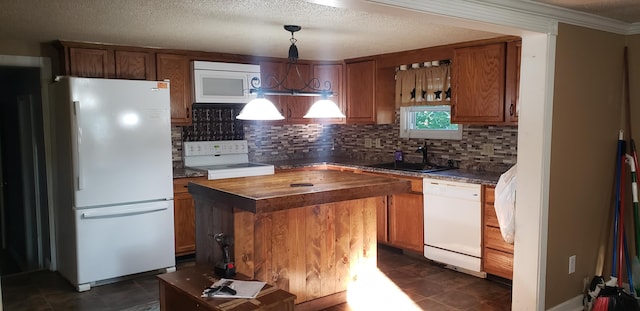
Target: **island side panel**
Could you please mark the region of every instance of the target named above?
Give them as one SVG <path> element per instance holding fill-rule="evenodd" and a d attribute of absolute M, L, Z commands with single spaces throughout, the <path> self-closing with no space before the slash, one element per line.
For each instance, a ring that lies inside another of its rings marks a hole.
<path fill-rule="evenodd" d="M 376 265 L 376 248 L 375 244 L 376 234 L 376 204 L 384 203 L 384 198 L 363 199 L 309 206 L 281 211 L 253 215 L 254 225 L 253 231 L 247 223 L 253 218 L 245 212 L 236 212 L 236 224 L 241 222 L 245 225 L 235 227 L 236 241 L 246 241 L 248 236 L 253 235 L 253 252 L 249 251 L 247 247 L 237 245 L 235 258 L 253 258 L 253 271 L 250 264 L 238 263 L 238 271 L 293 293 L 297 296 L 296 303 L 299 304 L 345 291 L 350 282 L 357 280 L 357 274 Z M 332 304 L 341 302 L 332 300 Z"/>
<path fill-rule="evenodd" d="M 326 230 L 323 235 L 320 236 L 321 254 L 320 264 L 322 268 L 320 277 L 321 281 L 321 296 L 325 296 L 334 293 L 339 292 L 336 288 L 336 284 L 337 280 L 336 275 L 336 268 L 335 264 L 336 252 L 335 218 L 336 204 L 329 204 L 323 208 L 321 217 L 325 220 L 326 224 L 323 226 Z"/>
<path fill-rule="evenodd" d="M 223 258 L 222 250 L 214 238 L 215 234 L 222 232 L 233 237 L 234 235 L 234 218 L 232 205 L 222 200 L 210 200 L 204 196 L 194 195 L 196 214 L 196 264 L 207 264 L 213 267 L 217 262 L 221 262 Z M 229 251 L 231 256 L 234 254 L 235 242 L 230 247 Z M 232 257 L 231 260 L 237 260 Z"/>
<path fill-rule="evenodd" d="M 246 275 L 251 278 L 254 278 L 253 272 L 254 270 L 255 258 L 248 255 L 253 253 L 254 246 L 255 224 L 256 214 L 244 210 L 234 209 L 234 228 L 235 251 L 234 255 L 237 272 Z M 241 230 L 235 229 L 236 228 L 244 228 Z M 240 254 L 239 256 L 235 256 L 235 254 Z M 238 232 L 242 233 L 244 234 L 238 234 Z"/>
<path fill-rule="evenodd" d="M 289 274 L 290 276 L 290 281 L 289 288 L 301 288 L 305 287 L 306 281 L 305 268 L 306 248 L 307 246 L 305 237 L 307 229 L 307 225 L 306 208 L 297 208 L 290 210 L 293 216 L 289 218 L 290 227 L 292 230 L 291 234 L 294 235 L 290 244 L 294 251 L 291 254 L 292 258 L 291 265 L 292 263 L 292 268 Z M 301 292 L 301 297 L 297 298 L 299 302 L 308 300 L 305 292 Z"/>
<path fill-rule="evenodd" d="M 386 196 L 384 197 L 377 197 L 365 199 L 365 204 L 363 207 L 363 254 L 364 262 L 368 269 L 377 268 L 377 208 L 382 205 L 386 206 Z M 375 208 L 368 208 L 368 206 L 375 206 Z"/>
<path fill-rule="evenodd" d="M 349 271 L 350 267 L 349 261 L 350 259 L 350 217 L 351 211 L 347 208 L 341 208 L 339 207 L 335 209 L 335 249 L 336 257 L 335 261 L 336 277 L 336 292 L 346 291 L 351 278 Z"/>

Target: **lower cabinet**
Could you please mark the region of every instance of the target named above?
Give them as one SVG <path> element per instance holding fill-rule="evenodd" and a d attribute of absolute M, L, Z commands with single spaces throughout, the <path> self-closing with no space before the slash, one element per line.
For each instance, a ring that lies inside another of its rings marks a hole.
<path fill-rule="evenodd" d="M 196 249 L 195 238 L 195 205 L 192 197 L 188 192 L 187 185 L 189 181 L 202 180 L 206 180 L 206 178 L 181 178 L 179 179 L 174 179 L 174 232 L 175 254 L 176 256 L 180 256 L 194 254 Z"/>
<path fill-rule="evenodd" d="M 424 253 L 424 204 L 422 191 L 423 183 L 423 178 L 413 178 L 401 175 L 383 174 L 391 177 L 410 180 L 412 184 L 412 192 L 387 196 L 387 202 L 386 206 L 379 206 L 377 213 L 377 235 L 379 243 L 386 244 L 395 247 L 420 253 Z"/>
<path fill-rule="evenodd" d="M 389 236 L 388 243 L 397 247 L 423 253 L 424 249 L 424 222 L 423 194 L 405 193 L 389 196 L 388 202 L 388 218 Z"/>
<path fill-rule="evenodd" d="M 504 241 L 501 234 L 494 206 L 495 191 L 495 187 L 491 186 L 484 186 L 483 197 L 483 209 L 484 214 L 483 221 L 483 269 L 486 273 L 502 277 L 508 279 L 512 279 L 513 271 L 513 244 L 509 244 Z"/>

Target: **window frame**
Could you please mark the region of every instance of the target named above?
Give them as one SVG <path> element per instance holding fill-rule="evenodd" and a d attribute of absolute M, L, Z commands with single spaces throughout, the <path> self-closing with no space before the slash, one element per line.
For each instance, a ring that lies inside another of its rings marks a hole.
<path fill-rule="evenodd" d="M 463 124 L 458 124 L 458 130 L 437 130 L 415 129 L 412 115 L 417 112 L 432 111 L 442 111 L 443 109 L 450 113 L 451 105 L 439 105 L 435 106 L 429 105 L 430 106 L 410 106 L 400 107 L 400 127 L 399 132 L 401 138 L 411 138 L 434 139 L 457 140 L 462 140 Z"/>

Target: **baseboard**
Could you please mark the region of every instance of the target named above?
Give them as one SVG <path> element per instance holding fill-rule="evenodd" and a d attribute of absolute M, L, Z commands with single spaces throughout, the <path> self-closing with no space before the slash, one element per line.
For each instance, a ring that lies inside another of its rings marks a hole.
<path fill-rule="evenodd" d="M 547 310 L 548 311 L 582 311 L 583 309 L 583 299 L 584 295 L 579 295 L 575 297 L 557 305 Z"/>

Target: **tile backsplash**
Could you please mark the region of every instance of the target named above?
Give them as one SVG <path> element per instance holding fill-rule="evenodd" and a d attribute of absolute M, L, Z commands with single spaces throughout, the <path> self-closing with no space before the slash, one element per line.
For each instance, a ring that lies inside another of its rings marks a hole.
<path fill-rule="evenodd" d="M 405 153 L 405 161 L 418 162 L 422 159 L 421 153 L 415 153 L 416 149 L 426 142 L 428 147 L 429 160 L 433 163 L 444 165 L 450 160 L 462 168 L 491 171 L 504 171 L 517 162 L 517 127 L 509 126 L 464 126 L 462 140 L 432 140 L 399 138 L 399 124 L 381 125 L 331 125 L 315 124 L 271 125 L 258 122 L 245 122 L 235 119 L 240 110 L 238 106 L 225 107 L 201 105 L 193 108 L 193 126 L 172 128 L 173 155 L 174 167 L 182 167 L 182 141 L 189 141 L 247 139 L 249 147 L 249 161 L 260 162 L 299 159 L 311 159 L 324 160 L 330 157 L 346 157 L 384 162 L 394 161 L 394 153 L 397 148 Z M 365 147 L 366 139 L 371 139 L 372 147 Z M 491 155 L 483 151 L 485 147 L 494 150 Z M 375 144 L 379 138 L 379 145 Z"/>
<path fill-rule="evenodd" d="M 418 147 L 427 142 L 429 162 L 446 166 L 448 160 L 454 161 L 456 165 L 462 168 L 503 172 L 516 162 L 517 152 L 517 127 L 503 126 L 464 126 L 462 140 L 432 140 L 399 138 L 399 128 L 398 124 L 390 125 L 323 125 L 319 124 L 271 126 L 251 124 L 246 124 L 244 129 L 250 152 L 249 156 L 251 160 L 256 162 L 295 159 L 322 159 L 331 156 L 339 156 L 383 162 L 393 162 L 395 150 L 400 149 L 405 153 L 405 162 L 420 162 L 423 154 L 415 152 Z M 482 151 L 485 144 L 493 145 L 493 155 L 487 155 Z M 372 147 L 365 147 L 365 141 L 369 137 L 372 141 Z M 375 139 L 380 139 L 379 148 L 375 143 Z"/>

